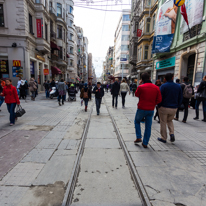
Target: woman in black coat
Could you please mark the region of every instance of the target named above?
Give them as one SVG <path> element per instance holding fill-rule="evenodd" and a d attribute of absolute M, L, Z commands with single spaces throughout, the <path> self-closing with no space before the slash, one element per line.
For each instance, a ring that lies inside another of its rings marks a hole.
<path fill-rule="evenodd" d="M 20 91 L 20 95 L 19 98 L 20 100 L 22 96 L 23 99 L 25 99 L 27 94 L 26 93 L 28 92 L 26 92 L 28 88 L 28 84 L 25 82 L 27 81 L 21 80 L 20 89 L 19 87 Z"/>

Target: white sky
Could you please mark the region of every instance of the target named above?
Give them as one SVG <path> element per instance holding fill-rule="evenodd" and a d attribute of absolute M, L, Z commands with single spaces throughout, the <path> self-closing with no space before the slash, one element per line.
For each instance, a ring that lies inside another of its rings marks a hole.
<path fill-rule="evenodd" d="M 117 5 L 114 0 L 113 1 L 109 0 L 93 0 L 94 3 L 87 4 L 86 1 L 78 0 L 74 0 L 74 15 L 74 24 L 83 28 L 84 36 L 88 37 L 89 45 L 89 53 L 92 53 L 93 57 L 93 62 L 97 77 L 101 75 L 102 71 L 102 67 L 104 59 L 105 59 L 106 53 L 109 47 L 114 45 L 114 36 L 117 25 L 120 18 L 121 12 L 112 12 L 108 10 L 117 10 L 119 11 L 123 9 L 129 9 L 131 8 L 130 4 L 131 0 L 122 0 L 122 2 L 118 1 Z M 108 11 L 104 11 L 96 10 L 85 8 L 80 7 L 86 7 L 106 10 Z"/>

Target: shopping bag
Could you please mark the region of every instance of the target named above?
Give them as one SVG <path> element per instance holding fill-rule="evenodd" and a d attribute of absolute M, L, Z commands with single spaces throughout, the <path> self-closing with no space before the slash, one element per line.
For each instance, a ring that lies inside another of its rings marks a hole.
<path fill-rule="evenodd" d="M 22 105 L 17 105 L 16 116 L 16 117 L 20 117 L 24 115 L 26 112 L 21 106 Z"/>

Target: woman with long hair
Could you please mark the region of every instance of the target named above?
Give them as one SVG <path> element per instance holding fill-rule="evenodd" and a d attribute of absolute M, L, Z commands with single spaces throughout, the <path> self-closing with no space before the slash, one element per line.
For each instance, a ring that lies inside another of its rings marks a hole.
<path fill-rule="evenodd" d="M 157 116 L 158 118 L 158 123 L 160 123 L 160 120 L 158 111 L 158 107 L 156 104 L 156 112 L 154 118 L 155 121 Z M 159 80 L 156 80 L 155 85 L 159 87 L 160 89 L 161 84 L 162 86 L 161 80 L 157 79 Z"/>
<path fill-rule="evenodd" d="M 20 105 L 20 103 L 16 87 L 13 86 L 12 83 L 11 79 L 6 79 L 6 84 L 4 88 L 3 89 L 3 93 L 2 91 L 1 96 L 5 96 L 5 102 L 7 105 L 8 112 L 10 113 L 10 126 L 13 126 L 15 123 L 15 111 L 16 105 Z"/>
<path fill-rule="evenodd" d="M 80 98 L 84 100 L 85 106 L 85 112 L 87 112 L 88 102 L 90 98 L 91 100 L 91 92 L 89 88 L 88 87 L 87 83 L 85 83 L 83 88 L 81 89 Z"/>

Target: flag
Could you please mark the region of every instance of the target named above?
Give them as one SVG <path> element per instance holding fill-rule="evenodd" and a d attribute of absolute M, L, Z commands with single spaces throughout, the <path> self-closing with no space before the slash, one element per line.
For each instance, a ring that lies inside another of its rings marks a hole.
<path fill-rule="evenodd" d="M 187 25 L 189 25 L 188 20 L 186 9 L 186 7 L 184 3 L 181 7 L 181 14 L 183 15 L 185 22 L 186 20 Z"/>
<path fill-rule="evenodd" d="M 137 37 L 141 37 L 142 33 L 142 30 L 138 29 L 137 30 Z"/>

